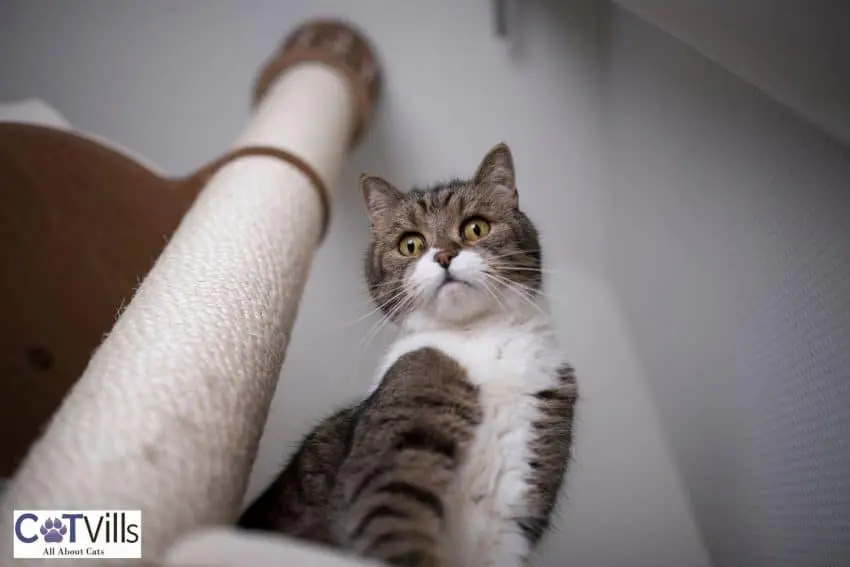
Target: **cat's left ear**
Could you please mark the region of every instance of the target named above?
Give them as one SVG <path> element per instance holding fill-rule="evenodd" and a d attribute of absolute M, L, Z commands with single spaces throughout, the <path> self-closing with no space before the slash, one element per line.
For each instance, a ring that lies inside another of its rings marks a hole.
<path fill-rule="evenodd" d="M 474 178 L 475 184 L 487 186 L 504 193 L 514 207 L 518 206 L 518 196 L 515 181 L 515 171 L 512 157 L 509 147 L 504 143 L 499 143 L 489 151 L 480 164 Z"/>
<path fill-rule="evenodd" d="M 378 176 L 365 173 L 360 176 L 360 184 L 361 190 L 373 227 L 396 205 L 402 200 L 403 194 L 390 183 L 384 179 Z"/>

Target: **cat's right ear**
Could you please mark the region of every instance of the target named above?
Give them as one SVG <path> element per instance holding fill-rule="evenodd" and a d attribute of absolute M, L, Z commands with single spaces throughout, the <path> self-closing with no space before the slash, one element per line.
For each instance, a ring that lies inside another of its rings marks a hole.
<path fill-rule="evenodd" d="M 391 184 L 379 176 L 363 173 L 360 178 L 360 185 L 364 200 L 373 226 L 391 209 L 402 199 L 403 194 Z"/>

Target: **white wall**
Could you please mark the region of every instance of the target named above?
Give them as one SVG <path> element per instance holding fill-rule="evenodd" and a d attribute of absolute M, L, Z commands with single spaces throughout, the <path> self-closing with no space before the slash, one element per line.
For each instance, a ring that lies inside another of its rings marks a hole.
<path fill-rule="evenodd" d="M 614 10 L 609 21 L 605 125 L 611 194 L 609 212 L 611 277 L 641 367 L 674 452 L 714 564 L 725 566 L 785 566 L 846 564 L 850 557 L 850 453 L 844 444 L 850 436 L 850 301 L 850 194 L 850 150 L 703 56 L 623 10 Z M 824 43 L 824 58 L 835 57 Z"/>
<path fill-rule="evenodd" d="M 850 103 L 850 36 L 847 32 L 847 23 L 850 19 L 850 3 L 843 0 L 807 0 L 803 1 L 771 0 L 616 0 L 618 4 L 694 48 L 702 55 L 763 90 L 766 94 L 823 130 L 842 140 L 845 145 L 850 143 Z"/>
<path fill-rule="evenodd" d="M 43 95 L 76 125 L 117 140 L 175 173 L 187 172 L 224 150 L 246 121 L 250 91 L 258 67 L 287 30 L 309 15 L 346 15 L 367 30 L 384 58 L 387 82 L 376 125 L 340 176 L 330 236 L 317 255 L 249 493 L 253 496 L 277 469 L 301 434 L 329 409 L 359 393 L 389 333 L 383 333 L 365 350 L 357 343 L 375 320 L 349 324 L 370 309 L 360 277 L 360 258 L 368 235 L 355 180 L 362 169 L 383 173 L 403 186 L 468 173 L 494 141 L 505 139 L 516 153 L 521 203 L 543 232 L 555 320 L 565 347 L 578 369 L 582 392 L 575 459 L 557 531 L 548 539 L 539 565 L 693 567 L 709 564 L 700 531 L 716 546 L 736 528 L 722 506 L 739 495 L 728 484 L 744 446 L 729 452 L 724 443 L 736 443 L 736 410 L 709 371 L 737 353 L 728 333 L 739 301 L 736 274 L 748 274 L 743 251 L 728 269 L 721 253 L 739 246 L 753 215 L 771 214 L 772 189 L 778 181 L 788 191 L 817 182 L 825 187 L 847 182 L 843 151 L 736 78 L 630 15 L 591 0 L 529 3 L 521 13 L 519 48 L 515 54 L 493 36 L 488 2 L 293 1 L 104 3 L 91 0 L 61 3 L 15 0 L 0 6 L 0 99 Z M 794 162 L 793 175 L 781 166 Z"/>

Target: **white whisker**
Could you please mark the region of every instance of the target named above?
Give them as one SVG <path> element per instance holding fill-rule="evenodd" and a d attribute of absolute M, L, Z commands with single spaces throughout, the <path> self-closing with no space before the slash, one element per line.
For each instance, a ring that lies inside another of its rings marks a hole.
<path fill-rule="evenodd" d="M 392 296 L 365 314 L 351 321 L 345 323 L 334 329 L 337 330 L 349 327 L 370 317 L 375 314 L 380 312 L 405 294 L 405 290 L 401 290 L 392 295 Z M 374 301 L 370 302 L 374 305 Z"/>
<path fill-rule="evenodd" d="M 533 296 L 530 292 L 534 291 L 533 289 L 518 283 L 519 282 L 513 282 L 501 276 L 487 272 L 486 276 L 517 295 L 522 300 L 529 305 L 538 310 L 542 314 L 546 314 L 538 304 L 533 301 Z"/>
<path fill-rule="evenodd" d="M 502 311 L 507 311 L 507 309 L 503 302 L 499 299 L 498 295 L 492 288 L 486 278 L 482 283 L 484 288 L 491 297 L 497 302 L 500 307 Z"/>
<path fill-rule="evenodd" d="M 516 265 L 500 263 L 495 263 L 490 265 L 491 268 L 506 271 L 534 272 L 543 274 L 561 276 L 560 272 L 547 268 L 541 268 L 529 266 Z"/>
<path fill-rule="evenodd" d="M 413 297 L 409 295 L 400 301 L 391 309 L 387 313 L 382 315 L 379 319 L 360 340 L 358 344 L 358 348 L 360 354 L 348 379 L 349 385 L 359 372 L 363 359 L 372 343 L 384 328 L 392 319 L 397 314 L 403 309 L 407 308 L 413 304 Z M 407 291 L 403 289 L 398 295 L 404 295 Z"/>
<path fill-rule="evenodd" d="M 517 250 L 519 251 L 514 251 L 487 257 L 488 260 L 497 260 L 510 257 L 521 255 L 526 255 L 535 252 L 542 252 L 539 250 Z"/>

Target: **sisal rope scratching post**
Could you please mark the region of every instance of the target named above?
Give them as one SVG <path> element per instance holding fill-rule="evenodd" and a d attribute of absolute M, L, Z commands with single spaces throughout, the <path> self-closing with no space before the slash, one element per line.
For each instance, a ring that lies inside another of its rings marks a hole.
<path fill-rule="evenodd" d="M 343 23 L 314 21 L 297 29 L 263 71 L 257 85 L 255 114 L 228 154 L 192 178 L 205 185 L 161 255 L 14 476 L 0 505 L 0 558 L 11 558 L 12 509 L 142 509 L 144 560 L 159 562 L 169 546 L 184 534 L 204 526 L 234 522 L 240 507 L 315 247 L 321 243 L 329 211 L 328 187 L 332 187 L 347 151 L 366 127 L 379 88 L 375 56 L 364 38 Z"/>

